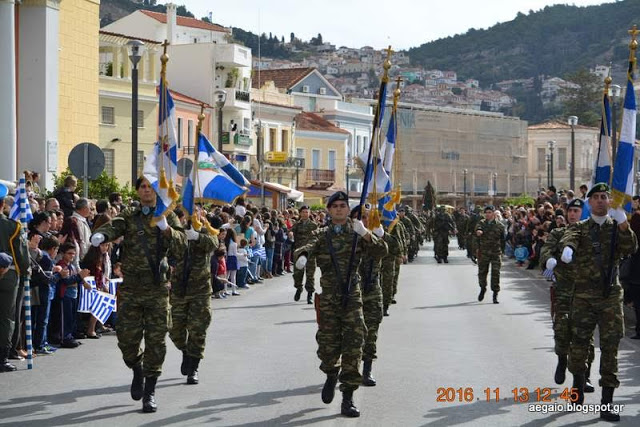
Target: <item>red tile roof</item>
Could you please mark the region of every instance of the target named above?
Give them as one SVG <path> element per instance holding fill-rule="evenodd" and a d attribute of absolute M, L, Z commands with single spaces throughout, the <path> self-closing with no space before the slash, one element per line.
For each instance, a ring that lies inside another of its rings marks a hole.
<path fill-rule="evenodd" d="M 349 135 L 349 132 L 334 125 L 320 116 L 316 114 L 308 112 L 302 112 L 296 116 L 296 128 L 299 130 L 303 130 L 338 133 Z"/>
<path fill-rule="evenodd" d="M 176 17 L 176 22 L 178 26 L 182 26 L 201 29 L 212 31 L 229 33 L 229 29 L 222 26 L 216 24 L 212 24 L 193 18 L 181 16 Z M 140 12 L 162 23 L 167 24 L 167 14 L 163 13 L 155 12 L 141 9 Z"/>
<path fill-rule="evenodd" d="M 267 81 L 273 81 L 276 88 L 283 89 L 288 89 L 290 88 L 309 74 L 316 69 L 311 67 L 303 67 L 299 68 L 280 69 L 268 70 L 260 70 L 259 74 L 257 69 L 252 72 L 252 88 L 260 89 Z"/>

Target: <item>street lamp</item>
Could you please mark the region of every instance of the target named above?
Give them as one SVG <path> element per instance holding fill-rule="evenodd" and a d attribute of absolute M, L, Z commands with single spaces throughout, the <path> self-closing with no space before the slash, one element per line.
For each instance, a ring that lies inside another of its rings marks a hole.
<path fill-rule="evenodd" d="M 493 194 L 495 198 L 497 195 L 497 173 L 494 172 L 493 175 Z"/>
<path fill-rule="evenodd" d="M 578 123 L 578 116 L 568 116 L 568 123 L 571 127 L 571 157 L 570 180 L 570 189 L 575 191 L 575 127 Z"/>
<path fill-rule="evenodd" d="M 545 156 L 547 172 L 547 189 L 551 184 L 551 171 L 550 169 L 551 157 L 549 153 L 546 153 Z"/>
<path fill-rule="evenodd" d="M 127 44 L 130 59 L 133 65 L 132 70 L 132 114 L 131 118 L 132 128 L 132 159 L 131 164 L 132 168 L 131 177 L 131 183 L 135 183 L 138 177 L 137 152 L 138 154 L 138 70 L 137 66 L 142 56 L 144 49 L 144 43 L 139 40 L 130 40 Z"/>
<path fill-rule="evenodd" d="M 225 104 L 227 95 L 226 91 L 219 89 L 214 92 L 216 106 L 218 110 L 218 150 L 221 154 L 223 151 L 223 145 L 222 138 L 223 132 L 222 128 L 223 118 L 223 108 Z"/>
<path fill-rule="evenodd" d="M 554 184 L 554 178 L 553 174 L 554 170 L 554 157 L 553 153 L 556 143 L 555 141 L 549 141 L 548 143 L 549 155 L 550 153 L 549 160 L 549 178 L 550 183 L 549 186 L 553 186 Z"/>
<path fill-rule="evenodd" d="M 615 164 L 615 160 L 617 151 L 617 102 L 619 100 L 621 93 L 621 85 L 611 85 L 612 108 L 612 154 L 611 165 Z"/>
<path fill-rule="evenodd" d="M 467 177 L 468 171 L 465 167 L 465 169 L 463 169 L 463 185 L 464 199 L 464 203 L 465 211 L 467 208 Z"/>

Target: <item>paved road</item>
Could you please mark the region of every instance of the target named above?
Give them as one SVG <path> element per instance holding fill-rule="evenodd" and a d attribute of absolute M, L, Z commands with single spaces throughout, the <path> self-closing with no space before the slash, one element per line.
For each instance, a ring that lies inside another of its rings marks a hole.
<path fill-rule="evenodd" d="M 113 335 L 85 342 L 80 348 L 37 358 L 34 371 L 27 371 L 22 363 L 18 372 L 0 375 L 0 426 L 36 422 L 40 425 L 95 425 L 116 426 L 139 425 L 328 425 L 399 426 L 441 425 L 526 426 L 595 424 L 597 414 L 529 412 L 527 403 L 514 403 L 512 388 L 529 388 L 530 403 L 536 401 L 535 388 L 552 388 L 551 400 L 558 399 L 559 391 L 552 379 L 555 361 L 548 305 L 547 283 L 512 265 L 504 266 L 500 304 L 492 305 L 490 296 L 482 303 L 477 302 L 476 268 L 461 253 L 452 248 L 451 263 L 438 265 L 425 249 L 414 263 L 403 267 L 398 302 L 381 326 L 379 348 L 380 359 L 373 365 L 378 387 L 358 389 L 354 397 L 363 417 L 349 421 L 339 415 L 339 393 L 332 405 L 323 405 L 319 395 L 324 380 L 316 355 L 314 310 L 304 303 L 294 303 L 291 276 L 270 280 L 231 300 L 213 300 L 214 321 L 209 334 L 207 352 L 200 371 L 201 385 L 188 387 L 179 373 L 180 354 L 169 341 L 164 373 L 157 388 L 158 413 L 142 415 L 139 403 L 129 399 L 130 371 L 124 367 Z M 622 385 L 614 399 L 625 405 L 622 425 L 638 425 L 640 408 L 640 343 L 625 338 L 620 350 L 620 374 Z M 472 388 L 471 402 L 436 402 L 439 388 Z M 587 395 L 587 403 L 599 403 L 599 387 L 595 394 Z M 491 388 L 491 402 L 486 402 L 485 388 Z M 495 402 L 495 390 L 499 387 L 500 400 Z"/>

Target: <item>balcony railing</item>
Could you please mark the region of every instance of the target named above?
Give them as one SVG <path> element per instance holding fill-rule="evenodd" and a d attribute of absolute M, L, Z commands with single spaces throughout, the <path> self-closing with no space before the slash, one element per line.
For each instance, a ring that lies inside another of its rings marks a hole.
<path fill-rule="evenodd" d="M 244 146 L 247 147 L 252 145 L 252 140 L 249 135 L 239 134 L 241 133 L 235 133 L 233 137 L 233 141 L 234 145 Z M 222 140 L 223 144 L 229 144 L 230 138 L 230 132 L 222 132 Z"/>
<path fill-rule="evenodd" d="M 236 89 L 235 92 L 235 98 L 237 101 L 250 102 L 250 92 Z"/>
<path fill-rule="evenodd" d="M 311 187 L 315 187 L 326 188 L 332 185 L 335 181 L 335 170 L 309 169 L 306 172 L 306 177 L 307 185 Z"/>

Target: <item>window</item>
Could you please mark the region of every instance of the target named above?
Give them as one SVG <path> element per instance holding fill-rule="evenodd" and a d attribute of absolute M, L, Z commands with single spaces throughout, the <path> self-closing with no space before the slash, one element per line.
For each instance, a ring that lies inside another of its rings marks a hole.
<path fill-rule="evenodd" d="M 538 148 L 537 151 L 537 157 L 538 165 L 537 169 L 540 171 L 545 171 L 546 169 L 546 149 L 544 148 Z"/>
<path fill-rule="evenodd" d="M 144 111 L 142 110 L 138 110 L 137 114 L 138 118 L 137 116 L 138 123 L 137 124 L 138 128 L 144 128 Z"/>
<path fill-rule="evenodd" d="M 362 152 L 362 137 L 358 135 L 356 138 L 356 155 Z"/>
<path fill-rule="evenodd" d="M 269 151 L 277 151 L 277 129 L 273 128 L 269 128 Z"/>
<path fill-rule="evenodd" d="M 144 151 L 138 151 L 137 154 L 137 174 L 138 176 L 142 175 L 144 164 L 145 158 Z"/>
<path fill-rule="evenodd" d="M 114 158 L 115 154 L 115 150 L 113 149 L 102 149 L 103 153 L 104 153 L 105 163 L 105 169 L 104 169 L 108 176 L 114 176 L 114 168 L 115 160 Z"/>
<path fill-rule="evenodd" d="M 193 140 L 194 128 L 194 121 L 192 120 L 188 120 L 188 136 L 187 145 L 188 149 L 190 148 Z"/>
<path fill-rule="evenodd" d="M 296 158 L 304 158 L 304 149 L 302 148 L 296 148 Z"/>
<path fill-rule="evenodd" d="M 177 132 L 177 148 L 181 148 L 182 144 L 183 123 L 183 119 L 182 118 L 178 118 L 177 123 L 178 121 Z"/>
<path fill-rule="evenodd" d="M 565 148 L 559 148 L 558 151 L 558 164 L 557 169 L 560 170 L 567 170 L 567 149 Z"/>
<path fill-rule="evenodd" d="M 329 154 L 328 159 L 328 169 L 331 170 L 335 171 L 336 169 L 336 151 L 332 150 L 330 150 L 328 154 Z"/>
<path fill-rule="evenodd" d="M 316 149 L 313 149 L 312 152 L 312 169 L 319 169 L 320 167 L 320 150 Z"/>
<path fill-rule="evenodd" d="M 368 150 L 368 138 L 369 137 L 365 136 L 363 138 L 363 146 L 362 151 Z"/>
<path fill-rule="evenodd" d="M 243 118 L 243 132 L 246 134 L 250 134 L 251 126 L 251 119 L 249 118 Z"/>
<path fill-rule="evenodd" d="M 101 109 L 101 123 L 104 124 L 115 124 L 114 109 L 114 107 L 110 107 L 104 106 Z"/>
<path fill-rule="evenodd" d="M 284 130 L 284 128 L 281 132 L 282 150 L 284 152 L 288 152 L 289 138 L 289 130 Z"/>

